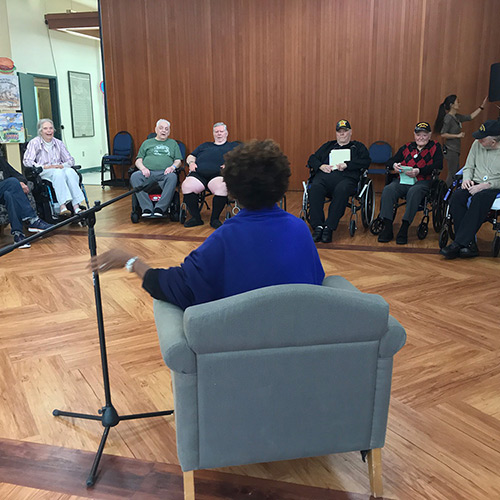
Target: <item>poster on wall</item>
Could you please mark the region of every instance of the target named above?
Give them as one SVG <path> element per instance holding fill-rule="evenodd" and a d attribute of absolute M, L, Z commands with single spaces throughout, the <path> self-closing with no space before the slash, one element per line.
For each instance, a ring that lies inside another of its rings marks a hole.
<path fill-rule="evenodd" d="M 25 143 L 25 134 L 23 122 L 23 113 L 0 113 L 0 143 Z"/>
<path fill-rule="evenodd" d="M 94 127 L 91 86 L 91 74 L 68 71 L 69 86 L 70 104 L 72 120 L 73 138 L 88 137 L 95 136 Z"/>
<path fill-rule="evenodd" d="M 0 74 L 0 110 L 10 110 L 15 111 L 21 109 L 19 88 L 19 84 L 17 75 L 13 74 Z"/>

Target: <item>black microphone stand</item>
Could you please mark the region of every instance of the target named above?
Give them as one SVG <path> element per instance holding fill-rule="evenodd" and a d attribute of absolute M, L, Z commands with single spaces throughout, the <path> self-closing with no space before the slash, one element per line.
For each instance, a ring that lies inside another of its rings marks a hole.
<path fill-rule="evenodd" d="M 105 405 L 98 411 L 99 415 L 95 415 L 71 412 L 56 409 L 52 412 L 54 416 L 63 416 L 100 421 L 104 429 L 103 433 L 93 464 L 86 482 L 88 488 L 95 484 L 97 470 L 109 432 L 110 428 L 116 426 L 120 421 L 169 415 L 173 414 L 175 410 L 170 410 L 127 415 L 119 415 L 112 403 L 111 396 L 105 335 L 99 276 L 98 272 L 93 271 L 93 279 L 98 329 L 105 398 Z M 28 242 L 38 239 L 59 228 L 73 222 L 81 222 L 86 223 L 88 230 L 88 241 L 91 256 L 96 256 L 97 248 L 95 232 L 96 213 L 105 207 L 130 195 L 141 189 L 134 189 L 102 204 L 96 201 L 94 206 L 67 219 L 46 230 L 25 239 L 21 242 L 0 249 L 1 256 Z"/>

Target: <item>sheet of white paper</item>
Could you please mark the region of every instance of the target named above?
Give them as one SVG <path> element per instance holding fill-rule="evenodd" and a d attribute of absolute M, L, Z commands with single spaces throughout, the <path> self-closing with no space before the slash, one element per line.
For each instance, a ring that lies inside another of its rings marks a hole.
<path fill-rule="evenodd" d="M 335 167 L 335 165 L 346 162 L 351 160 L 351 150 L 349 149 L 335 149 L 330 152 L 329 159 L 329 165 Z"/>

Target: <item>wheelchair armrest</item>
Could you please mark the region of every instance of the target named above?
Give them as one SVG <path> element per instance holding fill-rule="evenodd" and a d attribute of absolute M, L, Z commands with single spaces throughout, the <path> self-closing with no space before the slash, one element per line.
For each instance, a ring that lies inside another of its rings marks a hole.
<path fill-rule="evenodd" d="M 83 167 L 80 165 L 75 165 L 70 168 L 73 168 L 75 170 L 79 170 Z"/>
<path fill-rule="evenodd" d="M 28 181 L 34 181 L 40 174 L 43 170 L 43 167 L 37 167 L 33 166 L 31 167 L 26 167 L 24 168 L 24 172 L 25 176 Z"/>

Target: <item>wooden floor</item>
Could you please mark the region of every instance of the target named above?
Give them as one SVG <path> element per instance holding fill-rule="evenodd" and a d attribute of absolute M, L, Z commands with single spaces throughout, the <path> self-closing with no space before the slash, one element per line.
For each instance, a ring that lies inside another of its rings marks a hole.
<path fill-rule="evenodd" d="M 431 229 L 426 240 L 416 239 L 416 224 L 411 227 L 409 245 L 381 244 L 361 227 L 353 238 L 349 237 L 345 217 L 331 244 L 317 244 L 326 274 L 341 274 L 365 292 L 380 294 L 389 302 L 392 314 L 406 327 L 408 343 L 395 358 L 393 388 L 386 444 L 383 450 L 384 499 L 500 499 L 500 362 L 500 337 L 498 295 L 500 288 L 500 259 L 489 257 L 493 232 L 490 225 L 483 226 L 478 242 L 482 257 L 471 260 L 446 261 L 438 255 L 436 234 Z M 65 228 L 26 249 L 18 249 L 0 259 L 0 498 L 47 499 L 112 498 L 107 483 L 97 483 L 93 490 L 82 489 L 103 429 L 98 422 L 52 417 L 54 407 L 94 414 L 104 401 L 91 274 L 87 271 L 88 251 L 86 228 Z M 141 289 L 137 276 L 115 270 L 101 277 L 113 403 L 120 414 L 167 409 L 173 407 L 169 373 L 160 356 L 149 295 Z M 237 495 L 208 489 L 201 498 L 369 498 L 368 470 L 356 452 L 331 456 L 200 472 L 197 488 L 205 481 L 249 486 Z M 130 221 L 130 199 L 125 199 L 99 212 L 96 226 L 99 252 L 120 245 L 144 257 L 154 267 L 177 265 L 213 231 L 208 225 L 187 230 L 177 223 L 152 220 L 133 225 Z M 104 453 L 135 461 L 138 468 L 151 464 L 178 477 L 173 417 L 119 423 L 110 433 Z M 39 457 L 55 461 L 59 451 L 65 456 L 63 470 L 70 470 L 67 481 L 41 479 Z M 89 198 L 107 200 L 124 191 L 89 187 Z M 145 494 L 117 491 L 116 498 L 157 498 L 152 487 Z M 288 211 L 298 215 L 301 193 L 288 193 Z M 20 473 L 12 474 L 12 450 L 16 450 Z M 172 479 L 176 493 L 162 498 L 179 498 L 179 479 Z M 326 496 L 326 489 L 349 492 L 342 496 Z M 0 236 L 0 247 L 11 242 L 9 233 Z M 123 481 L 123 472 L 118 468 L 116 483 Z"/>

